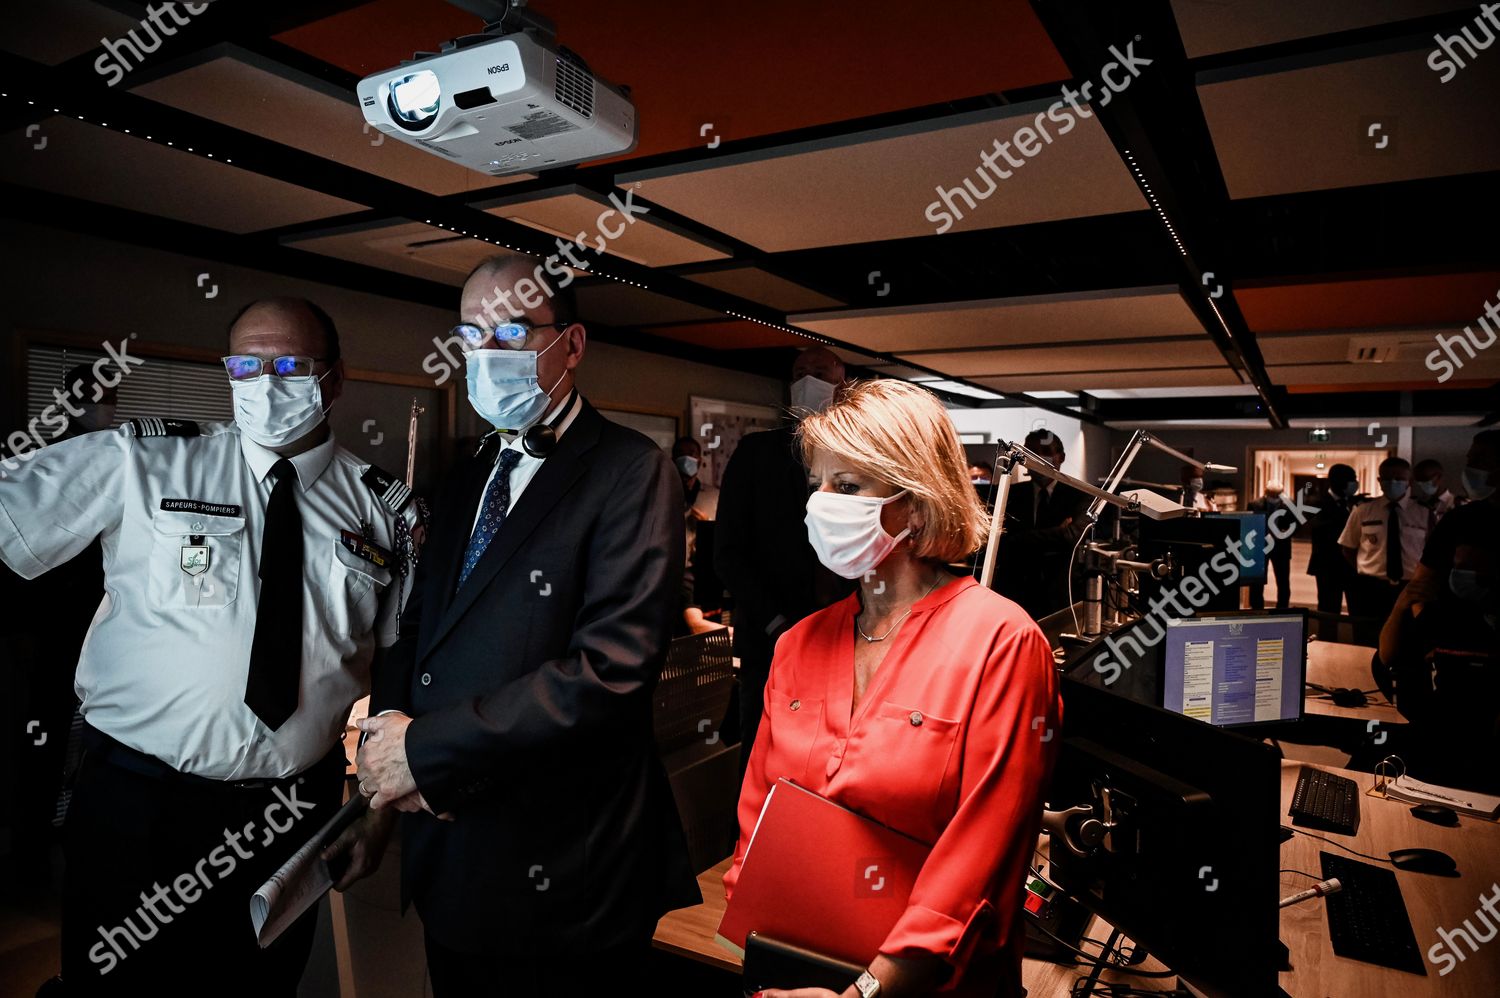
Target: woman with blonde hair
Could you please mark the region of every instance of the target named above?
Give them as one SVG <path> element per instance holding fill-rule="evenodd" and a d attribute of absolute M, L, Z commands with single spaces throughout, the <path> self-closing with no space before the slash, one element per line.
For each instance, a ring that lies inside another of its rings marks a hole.
<path fill-rule="evenodd" d="M 781 777 L 932 846 L 903 913 L 857 983 L 837 998 L 903 998 L 937 992 L 965 996 L 1021 996 L 1023 880 L 1040 825 L 1043 793 L 1053 765 L 1061 708 L 1052 654 L 1039 628 L 1015 603 L 946 568 L 977 550 L 987 531 L 986 515 L 969 480 L 967 460 L 948 414 L 930 392 L 904 381 L 878 380 L 855 385 L 828 409 L 804 419 L 798 432 L 817 489 L 806 504 L 809 539 L 824 566 L 860 584 L 855 594 L 795 624 L 775 647 L 763 716 L 739 800 L 740 836 L 724 887 L 732 895 L 751 834 L 771 786 Z M 832 998 L 830 990 L 766 991 L 767 998 Z"/>

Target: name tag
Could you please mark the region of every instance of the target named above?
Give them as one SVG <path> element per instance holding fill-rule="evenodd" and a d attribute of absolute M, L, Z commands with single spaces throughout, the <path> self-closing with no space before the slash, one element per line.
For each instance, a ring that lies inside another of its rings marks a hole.
<path fill-rule="evenodd" d="M 221 516 L 238 517 L 243 518 L 243 511 L 240 505 L 214 503 L 202 500 L 193 499 L 163 498 L 160 504 L 160 509 L 164 511 L 179 511 Z"/>

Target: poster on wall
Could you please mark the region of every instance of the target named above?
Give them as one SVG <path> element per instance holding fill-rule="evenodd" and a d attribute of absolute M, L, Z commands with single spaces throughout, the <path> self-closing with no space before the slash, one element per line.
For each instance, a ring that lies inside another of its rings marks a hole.
<path fill-rule="evenodd" d="M 699 441 L 703 449 L 699 475 L 700 480 L 717 488 L 721 486 L 724 469 L 740 440 L 750 433 L 784 426 L 783 408 L 692 396 L 690 400 L 690 431 Z"/>

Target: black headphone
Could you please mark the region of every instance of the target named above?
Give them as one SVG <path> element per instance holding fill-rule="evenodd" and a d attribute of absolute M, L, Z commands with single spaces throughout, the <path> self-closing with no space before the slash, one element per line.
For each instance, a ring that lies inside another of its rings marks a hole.
<path fill-rule="evenodd" d="M 531 425 L 522 436 L 522 447 L 527 454 L 535 458 L 544 459 L 556 448 L 558 438 L 557 433 L 553 426 L 543 423 Z"/>

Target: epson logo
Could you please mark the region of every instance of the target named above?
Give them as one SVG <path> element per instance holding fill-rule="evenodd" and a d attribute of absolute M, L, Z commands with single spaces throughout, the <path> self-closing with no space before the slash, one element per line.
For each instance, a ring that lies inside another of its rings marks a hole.
<path fill-rule="evenodd" d="M 499 65 L 488 67 L 488 74 L 493 75 L 508 72 L 510 68 L 508 62 Z"/>
<path fill-rule="evenodd" d="M 497 147 L 504 146 L 524 141 L 518 137 L 509 139 L 497 141 L 493 144 Z"/>

